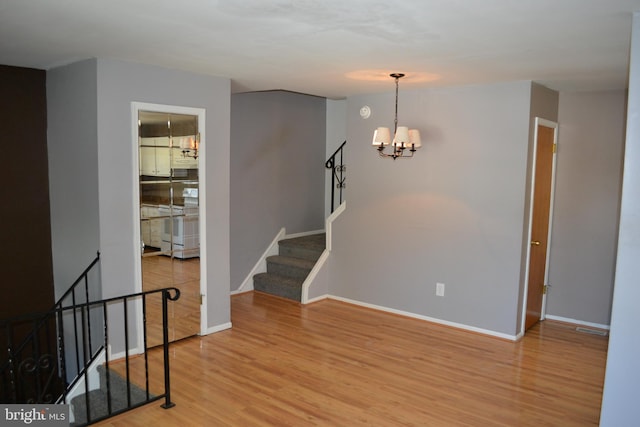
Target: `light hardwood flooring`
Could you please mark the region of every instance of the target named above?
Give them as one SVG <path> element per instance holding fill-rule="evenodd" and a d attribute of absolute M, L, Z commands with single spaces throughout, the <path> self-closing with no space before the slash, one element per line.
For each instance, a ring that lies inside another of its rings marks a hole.
<path fill-rule="evenodd" d="M 306 306 L 278 298 L 252 292 L 231 297 L 233 329 L 202 337 L 193 337 L 171 344 L 170 353 L 173 409 L 165 410 L 156 402 L 98 424 L 102 426 L 473 426 L 594 426 L 598 424 L 608 338 L 576 332 L 574 326 L 548 321 L 533 327 L 520 342 L 512 342 L 330 300 Z M 161 374 L 154 367 L 153 389 L 161 391 Z M 152 365 L 160 364 L 159 351 L 151 354 Z M 139 375 L 143 368 L 137 367 L 133 371 Z"/>
<path fill-rule="evenodd" d="M 168 287 L 177 287 L 180 291 L 182 296 L 175 302 L 168 304 L 169 341 L 175 341 L 198 334 L 200 329 L 200 258 L 179 259 L 162 256 L 142 257 L 142 270 L 143 290 L 148 291 Z M 147 340 L 149 347 L 162 344 L 162 315 L 161 296 L 160 293 L 147 297 Z"/>

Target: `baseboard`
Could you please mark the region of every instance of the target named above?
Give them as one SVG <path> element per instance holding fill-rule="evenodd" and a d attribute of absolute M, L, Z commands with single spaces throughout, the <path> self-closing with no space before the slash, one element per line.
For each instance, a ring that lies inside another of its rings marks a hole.
<path fill-rule="evenodd" d="M 552 315 L 545 315 L 545 319 L 551 320 L 583 326 L 600 329 L 606 330 L 610 330 L 610 325 L 600 324 L 591 322 L 583 321 L 575 319 Z"/>
<path fill-rule="evenodd" d="M 516 342 L 519 338 L 515 335 L 511 335 L 489 330 L 458 323 L 430 317 L 413 313 L 381 306 L 341 297 L 329 295 L 328 298 L 356 305 L 381 311 L 426 321 L 442 325 L 490 336 Z"/>
<path fill-rule="evenodd" d="M 127 356 L 130 357 L 145 353 L 143 347 L 134 347 L 128 350 L 128 354 L 125 350 L 115 353 L 113 351 L 111 345 L 109 345 L 108 350 L 109 360 L 112 361 L 123 359 L 125 359 Z"/>
<path fill-rule="evenodd" d="M 305 306 L 306 305 L 321 301 L 329 298 L 329 295 L 327 294 L 310 299 L 309 299 L 305 302 Z"/>
<path fill-rule="evenodd" d="M 227 322 L 222 324 L 213 326 L 206 329 L 206 331 L 204 335 L 206 335 L 218 332 L 232 328 L 232 324 L 231 322 Z"/>

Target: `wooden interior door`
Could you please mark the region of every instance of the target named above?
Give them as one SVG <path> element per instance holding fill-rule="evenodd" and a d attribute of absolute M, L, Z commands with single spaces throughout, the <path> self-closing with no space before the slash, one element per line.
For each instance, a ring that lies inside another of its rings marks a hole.
<path fill-rule="evenodd" d="M 534 187 L 530 249 L 527 300 L 525 326 L 525 330 L 536 324 L 541 318 L 546 275 L 552 190 L 553 174 L 553 163 L 555 152 L 555 128 L 537 124 L 537 138 L 535 158 Z"/>

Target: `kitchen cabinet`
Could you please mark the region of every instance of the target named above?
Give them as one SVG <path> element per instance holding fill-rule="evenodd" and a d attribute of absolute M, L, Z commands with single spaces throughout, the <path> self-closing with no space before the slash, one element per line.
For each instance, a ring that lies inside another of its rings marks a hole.
<path fill-rule="evenodd" d="M 171 176 L 171 155 L 168 137 L 157 137 L 155 138 L 140 138 L 140 175 L 167 177 Z"/>

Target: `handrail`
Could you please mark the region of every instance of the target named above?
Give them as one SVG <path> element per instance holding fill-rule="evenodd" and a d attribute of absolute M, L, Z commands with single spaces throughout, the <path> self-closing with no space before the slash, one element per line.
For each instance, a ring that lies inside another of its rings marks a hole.
<path fill-rule="evenodd" d="M 334 213 L 335 199 L 335 188 L 339 188 L 339 201 L 338 205 L 342 204 L 343 198 L 343 190 L 346 186 L 346 179 L 345 175 L 346 167 L 343 163 L 343 155 L 344 147 L 347 141 L 345 140 L 336 150 L 325 163 L 325 167 L 332 170 L 331 193 L 331 213 Z M 339 165 L 336 165 L 336 159 L 339 153 L 340 157 Z"/>
<path fill-rule="evenodd" d="M 347 141 L 345 140 L 335 151 L 330 157 L 325 164 L 326 168 L 330 168 L 332 167 L 330 164 L 331 159 L 335 158 L 336 155 L 342 150 L 345 145 Z"/>
<path fill-rule="evenodd" d="M 67 290 L 58 300 L 54 305 L 55 307 L 62 303 L 65 298 L 75 290 L 76 286 L 79 285 L 83 278 L 86 278 L 88 274 L 95 265 L 99 262 L 100 258 L 100 252 L 98 251 L 96 257 Z"/>

